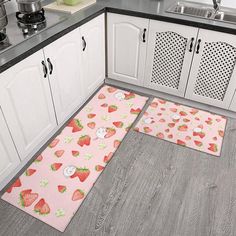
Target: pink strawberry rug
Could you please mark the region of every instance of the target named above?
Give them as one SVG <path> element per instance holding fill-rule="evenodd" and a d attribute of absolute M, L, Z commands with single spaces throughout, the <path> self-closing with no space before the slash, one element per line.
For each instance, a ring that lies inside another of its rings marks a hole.
<path fill-rule="evenodd" d="M 31 165 L 16 181 L 6 192 L 2 197 L 2 199 L 57 229 L 63 232 L 97 179 L 113 155 L 122 140 L 137 117 L 147 100 L 147 98 L 125 91 L 108 86 L 104 86 L 84 108 L 69 122 L 67 126 Z"/>
<path fill-rule="evenodd" d="M 184 146 L 191 148 L 217 156 L 220 156 L 223 138 L 226 125 L 227 118 L 204 111 L 189 107 L 171 102 L 155 98 L 149 106 L 147 110 L 135 128 L 135 130 L 162 139 Z"/>

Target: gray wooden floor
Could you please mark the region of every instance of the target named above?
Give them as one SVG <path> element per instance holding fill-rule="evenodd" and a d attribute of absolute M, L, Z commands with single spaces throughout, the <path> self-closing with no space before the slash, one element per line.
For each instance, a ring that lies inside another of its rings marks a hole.
<path fill-rule="evenodd" d="M 143 236 L 225 236 L 232 236 L 236 234 L 236 120 L 229 119 L 221 158 L 208 155 L 142 134 L 131 130 L 126 137 L 110 163 L 100 177 L 75 216 L 63 234 L 10 205 L 0 199 L 0 235 L 9 236 L 34 236 L 39 235 L 50 236 L 59 235 L 88 236 L 92 235 Z"/>

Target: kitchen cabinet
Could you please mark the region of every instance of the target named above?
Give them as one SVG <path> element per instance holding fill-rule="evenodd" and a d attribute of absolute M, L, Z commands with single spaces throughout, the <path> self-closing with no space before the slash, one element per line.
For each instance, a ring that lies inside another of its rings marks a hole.
<path fill-rule="evenodd" d="M 236 70 L 235 66 L 236 60 L 236 36 L 234 35 L 223 33 L 207 30 L 200 29 L 199 33 L 190 75 L 187 89 L 185 97 L 192 100 L 197 101 L 219 107 L 227 109 L 229 108 L 234 92 L 236 88 Z"/>
<path fill-rule="evenodd" d="M 231 111 L 235 111 L 236 113 L 236 92 L 235 90 L 234 96 L 231 103 L 230 108 Z"/>
<path fill-rule="evenodd" d="M 59 125 L 60 124 L 67 120 L 79 107 L 83 103 L 84 99 L 84 88 L 82 75 L 81 70 L 82 69 L 80 32 L 79 28 L 65 35 L 49 45 L 43 49 L 45 57 L 45 61 L 47 61 L 48 73 L 50 83 L 52 91 L 53 99 L 55 106 L 56 114 Z"/>
<path fill-rule="evenodd" d="M 7 123 L 18 152 L 21 159 L 23 159 L 32 152 L 35 147 L 46 138 L 49 134 L 57 125 L 55 115 L 50 89 L 48 78 L 44 78 L 43 67 L 42 65 L 44 56 L 42 49 L 1 74 L 0 87 L 0 105 Z"/>
<path fill-rule="evenodd" d="M 144 77 L 146 56 L 148 35 L 149 20 L 147 19 L 129 16 L 116 14 L 108 13 L 107 20 L 107 27 L 108 59 L 108 77 L 113 79 L 132 84 L 137 85 L 143 85 L 143 81 Z"/>
<path fill-rule="evenodd" d="M 148 40 L 147 59 L 145 73 L 145 79 L 144 86 L 149 88 L 183 97 L 185 92 L 187 82 L 190 68 L 194 51 L 194 44 L 196 40 L 198 32 L 198 28 L 191 27 L 170 23 L 151 20 L 150 24 Z"/>
<path fill-rule="evenodd" d="M 17 153 L 13 142 L 9 131 L 2 112 L 0 108 L 0 131 L 1 129 L 0 136 L 0 154 L 1 152 L 0 159 L 0 182 L 12 172 L 17 166 L 20 162 L 20 161 L 19 157 Z"/>
<path fill-rule="evenodd" d="M 82 64 L 83 74 L 84 88 L 86 97 L 90 96 L 103 82 L 105 78 L 105 24 L 104 13 L 85 24 L 81 26 L 80 31 L 81 36 L 80 37 L 82 46 L 81 50 L 82 58 Z"/>

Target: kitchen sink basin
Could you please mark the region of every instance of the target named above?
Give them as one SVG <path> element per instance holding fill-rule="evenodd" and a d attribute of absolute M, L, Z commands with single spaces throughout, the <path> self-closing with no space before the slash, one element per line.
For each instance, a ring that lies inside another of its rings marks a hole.
<path fill-rule="evenodd" d="M 221 6 L 220 11 L 216 12 L 215 11 L 213 7 L 213 5 L 208 4 L 191 2 L 187 1 L 178 1 L 168 9 L 167 8 L 167 12 L 172 13 L 183 15 L 187 15 L 190 16 L 203 18 L 213 20 L 230 23 L 236 24 L 236 10 L 234 9 L 222 7 Z"/>

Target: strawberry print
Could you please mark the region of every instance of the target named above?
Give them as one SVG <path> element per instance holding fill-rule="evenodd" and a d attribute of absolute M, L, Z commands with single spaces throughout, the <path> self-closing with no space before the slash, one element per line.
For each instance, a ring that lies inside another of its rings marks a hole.
<path fill-rule="evenodd" d="M 84 146 L 89 146 L 90 145 L 91 137 L 88 135 L 83 135 L 85 136 L 81 136 L 78 141 L 79 142 L 77 142 L 79 146 L 83 147 Z"/>
<path fill-rule="evenodd" d="M 115 105 L 110 105 L 108 108 L 108 112 L 111 113 L 117 111 L 118 107 Z"/>
<path fill-rule="evenodd" d="M 222 141 L 225 134 L 226 118 L 206 111 L 204 111 L 161 99 L 156 98 L 155 97 L 134 129 L 136 131 L 151 135 L 161 139 L 167 140 L 178 145 L 189 147 L 212 155 L 219 156 L 221 152 Z"/>
<path fill-rule="evenodd" d="M 82 130 L 83 130 L 83 125 L 82 125 L 80 120 L 78 119 L 72 119 L 67 125 L 68 127 L 72 127 L 72 133 L 78 132 Z"/>
<path fill-rule="evenodd" d="M 134 109 L 132 108 L 130 111 L 131 114 L 138 115 L 141 111 L 141 109 L 140 108 Z"/>
<path fill-rule="evenodd" d="M 74 192 L 72 197 L 72 201 L 77 201 L 83 199 L 85 195 L 83 191 L 80 189 L 76 189 Z"/>
<path fill-rule="evenodd" d="M 68 121 L 65 128 L 59 133 L 36 159 L 27 169 L 14 184 L 8 188 L 1 198 L 36 218 L 63 232 L 73 216 L 85 198 L 87 192 L 89 192 L 98 177 L 103 171 L 124 138 L 128 129 L 130 128 L 140 112 L 143 108 L 148 98 L 139 95 L 129 91 L 125 91 L 114 87 L 105 85 L 95 95 L 75 116 Z M 134 109 L 133 114 L 130 113 L 132 108 Z"/>
<path fill-rule="evenodd" d="M 28 168 L 25 172 L 26 177 L 27 176 L 30 176 L 34 174 L 36 171 L 36 169 Z"/>
<path fill-rule="evenodd" d="M 87 168 L 77 168 L 75 172 L 71 177 L 71 178 L 75 178 L 78 177 L 81 182 L 84 182 L 88 177 L 90 173 L 90 170 Z"/>
<path fill-rule="evenodd" d="M 67 189 L 66 186 L 62 185 L 58 185 L 58 190 L 60 193 L 64 193 L 66 190 Z"/>
<path fill-rule="evenodd" d="M 20 179 L 19 178 L 17 179 L 16 180 L 6 191 L 7 193 L 11 193 L 13 188 L 21 187 L 22 185 Z"/>
<path fill-rule="evenodd" d="M 62 165 L 62 163 L 53 163 L 51 166 L 51 170 L 53 171 L 57 171 L 59 168 L 60 170 L 60 168 Z"/>
<path fill-rule="evenodd" d="M 46 215 L 50 213 L 50 208 L 48 204 L 47 204 L 43 198 L 41 199 L 40 199 L 38 203 L 34 206 L 34 211 L 40 215 Z"/>
<path fill-rule="evenodd" d="M 32 193 L 32 189 L 27 189 L 20 192 L 20 203 L 22 207 L 27 207 L 31 206 L 38 197 L 38 194 L 36 193 Z"/>

